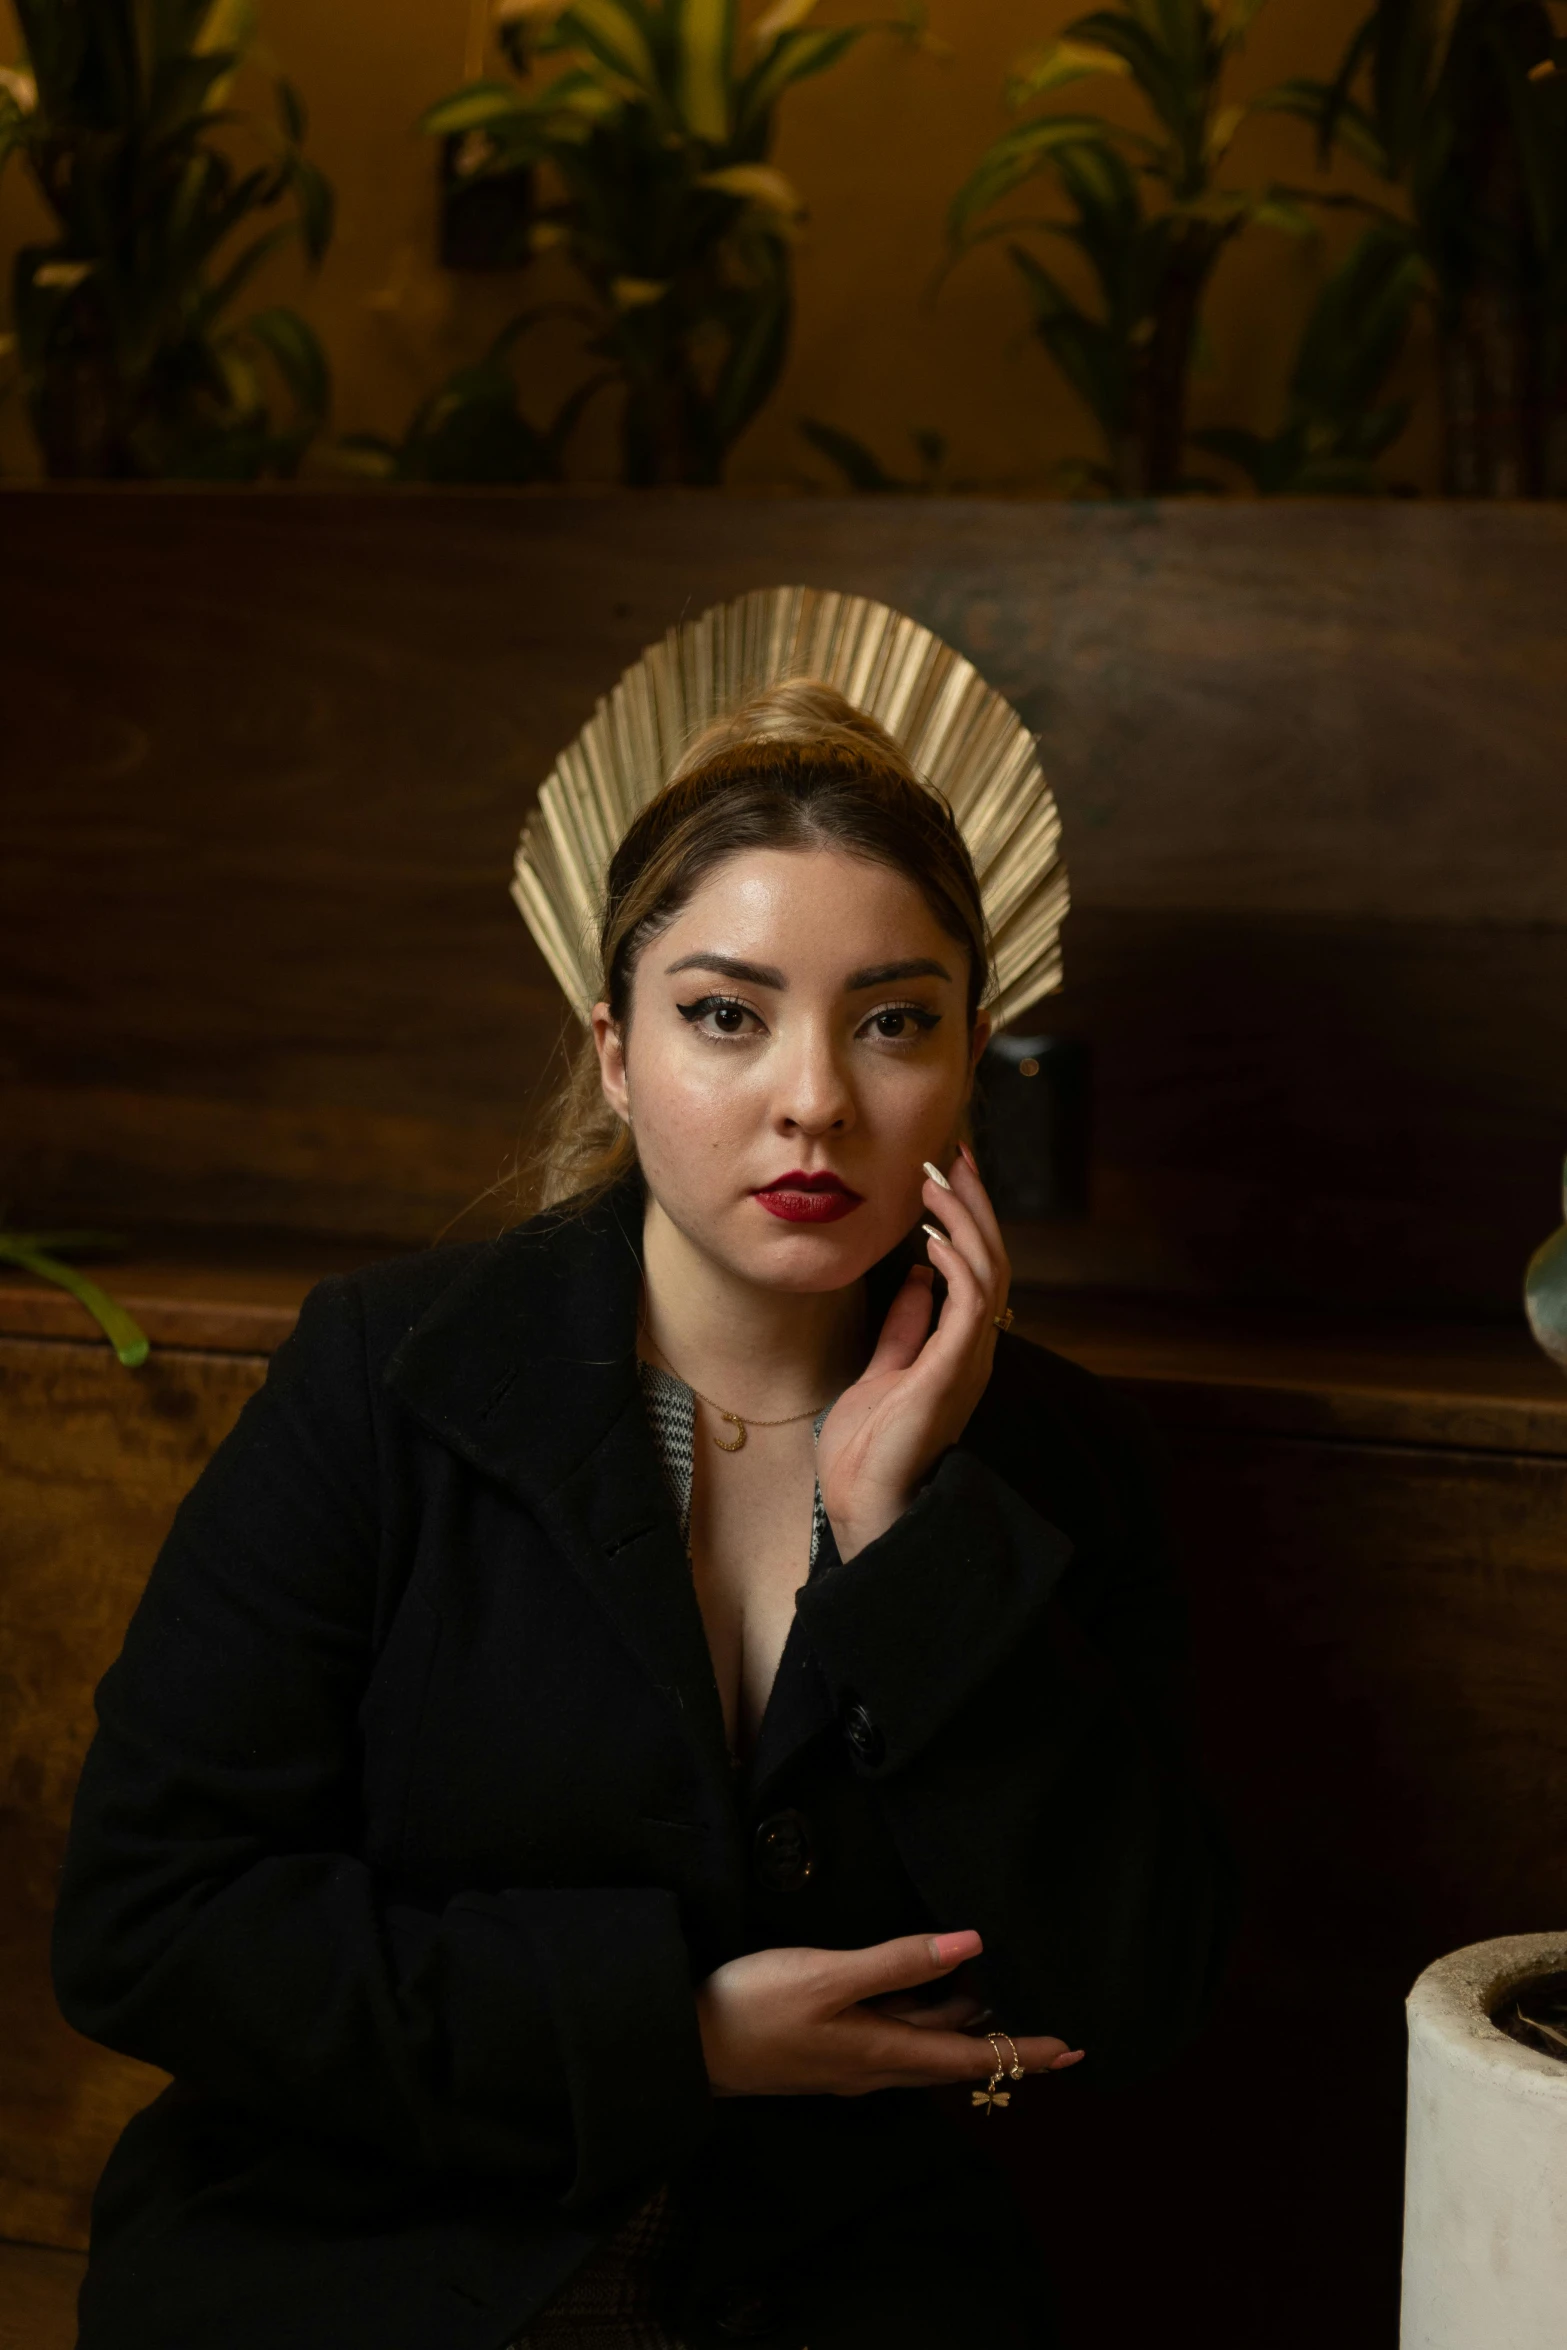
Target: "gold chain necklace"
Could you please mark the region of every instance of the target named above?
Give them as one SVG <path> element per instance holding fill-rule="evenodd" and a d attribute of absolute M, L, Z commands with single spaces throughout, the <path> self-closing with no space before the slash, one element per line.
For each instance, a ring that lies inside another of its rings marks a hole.
<path fill-rule="evenodd" d="M 719 1413 L 721 1420 L 735 1428 L 737 1433 L 733 1441 L 727 1442 L 715 1435 L 712 1440 L 718 1450 L 734 1454 L 745 1446 L 748 1434 L 748 1419 L 728 1409 L 693 1387 L 689 1381 L 682 1381 L 700 1401 Z M 750 1416 L 749 1425 L 766 1428 L 792 1424 L 807 1418 L 815 1418 L 825 1405 L 776 1419 L 765 1420 Z M 682 1377 L 644 1329 L 648 1344 L 677 1379 Z"/>

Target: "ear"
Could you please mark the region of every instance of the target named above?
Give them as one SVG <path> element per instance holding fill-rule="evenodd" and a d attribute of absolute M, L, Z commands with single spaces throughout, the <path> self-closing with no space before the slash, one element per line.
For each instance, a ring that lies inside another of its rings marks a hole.
<path fill-rule="evenodd" d="M 604 1097 L 610 1108 L 623 1123 L 630 1124 L 630 1108 L 625 1065 L 624 1040 L 607 1003 L 602 1001 L 594 1004 L 590 1018 L 592 1039 L 599 1059 L 601 1084 Z"/>
<path fill-rule="evenodd" d="M 992 1032 L 992 1018 L 988 1009 L 981 1007 L 976 1015 L 971 1042 L 970 1071 L 971 1077 L 988 1045 Z"/>

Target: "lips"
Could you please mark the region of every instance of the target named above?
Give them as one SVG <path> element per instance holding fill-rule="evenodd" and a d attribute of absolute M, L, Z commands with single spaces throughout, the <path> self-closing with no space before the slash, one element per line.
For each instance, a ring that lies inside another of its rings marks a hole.
<path fill-rule="evenodd" d="M 832 1172 L 808 1173 L 796 1170 L 785 1174 L 752 1194 L 767 1212 L 785 1221 L 821 1224 L 837 1221 L 862 1204 L 862 1197 Z"/>

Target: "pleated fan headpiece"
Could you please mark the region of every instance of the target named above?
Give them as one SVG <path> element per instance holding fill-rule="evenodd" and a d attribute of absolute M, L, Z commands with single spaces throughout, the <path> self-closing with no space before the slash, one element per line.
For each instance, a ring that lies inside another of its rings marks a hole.
<path fill-rule="evenodd" d="M 598 989 L 597 940 L 609 860 L 638 812 L 659 792 L 698 732 L 771 685 L 792 677 L 823 680 L 886 730 L 919 778 L 949 803 L 974 863 L 992 943 L 993 975 L 986 999 L 999 1028 L 1061 984 L 1060 929 L 1070 901 L 1058 812 L 1029 731 L 1010 702 L 986 684 L 969 661 L 910 617 L 869 599 L 798 586 L 749 592 L 672 629 L 627 670 L 543 783 L 518 845 L 511 893 L 576 1015 L 586 1024 Z"/>

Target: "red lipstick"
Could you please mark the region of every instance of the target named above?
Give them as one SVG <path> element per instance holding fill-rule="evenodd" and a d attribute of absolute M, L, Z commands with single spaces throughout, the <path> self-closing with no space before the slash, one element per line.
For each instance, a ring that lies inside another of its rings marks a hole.
<path fill-rule="evenodd" d="M 767 1212 L 786 1221 L 823 1224 L 840 1220 L 862 1203 L 862 1197 L 832 1172 L 806 1173 L 798 1170 L 787 1173 L 752 1194 Z"/>

